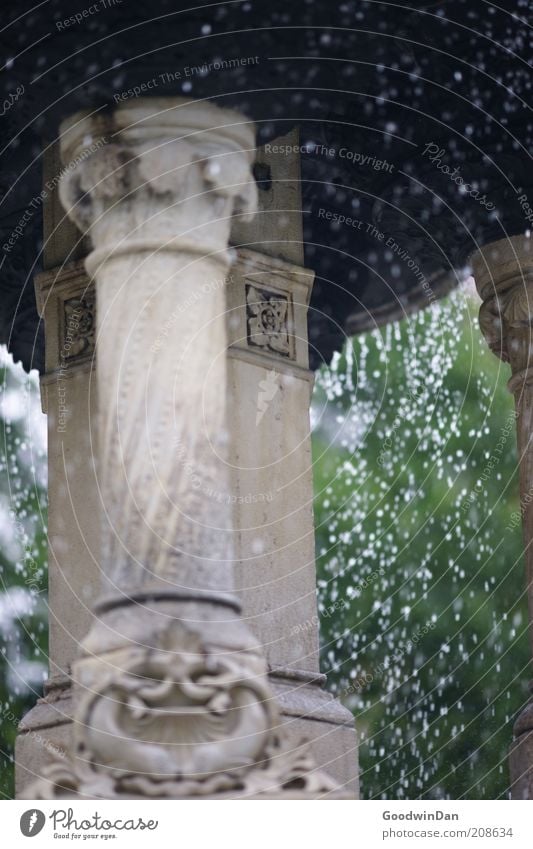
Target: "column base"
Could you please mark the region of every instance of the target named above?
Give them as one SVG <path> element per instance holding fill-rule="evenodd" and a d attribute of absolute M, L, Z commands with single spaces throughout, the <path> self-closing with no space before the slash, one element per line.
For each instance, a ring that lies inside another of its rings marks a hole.
<path fill-rule="evenodd" d="M 309 741 L 309 749 L 318 770 L 326 772 L 338 786 L 338 790 L 316 796 L 294 791 L 286 791 L 278 795 L 257 794 L 236 796 L 230 794 L 227 798 L 336 798 L 359 799 L 358 764 L 358 743 L 352 715 L 338 700 L 321 688 L 326 676 L 313 680 L 310 675 L 289 670 L 277 670 L 268 677 L 279 706 L 286 742 L 295 749 L 301 748 L 302 740 Z M 52 758 L 67 761 L 66 754 L 71 748 L 74 707 L 73 693 L 70 680 L 65 677 L 53 679 L 46 684 L 46 695 L 25 715 L 20 724 L 15 752 L 16 774 L 16 796 L 21 799 L 31 784 L 42 775 L 44 768 Z"/>
<path fill-rule="evenodd" d="M 327 678 L 322 675 L 314 679 L 308 674 L 295 672 L 291 670 L 277 670 L 270 675 L 270 683 L 276 697 L 286 733 L 295 746 L 303 739 L 309 740 L 309 747 L 318 769 L 323 770 L 335 780 L 341 790 L 353 799 L 359 798 L 358 753 L 358 741 L 352 713 L 330 694 L 322 688 Z"/>

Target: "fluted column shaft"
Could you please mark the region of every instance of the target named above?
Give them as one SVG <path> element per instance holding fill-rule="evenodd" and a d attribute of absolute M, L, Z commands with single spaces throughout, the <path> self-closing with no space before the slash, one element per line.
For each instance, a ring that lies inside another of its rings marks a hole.
<path fill-rule="evenodd" d="M 96 280 L 98 304 L 98 388 L 100 415 L 98 440 L 100 493 L 105 513 L 102 554 L 108 580 L 118 588 L 177 587 L 196 590 L 231 588 L 231 543 L 228 505 L 210 503 L 190 481 L 222 485 L 227 474 L 224 460 L 227 438 L 225 418 L 226 376 L 225 279 L 229 265 L 228 240 L 233 213 L 254 213 L 256 189 L 250 170 L 254 147 L 254 131 L 235 113 L 182 101 L 156 103 L 117 109 L 111 123 L 77 115 L 63 126 L 61 143 L 64 165 L 80 160 L 63 179 L 61 200 L 80 228 L 89 232 L 94 249 L 86 261 L 87 272 Z M 93 148 L 102 137 L 107 142 L 84 158 L 89 139 Z"/>

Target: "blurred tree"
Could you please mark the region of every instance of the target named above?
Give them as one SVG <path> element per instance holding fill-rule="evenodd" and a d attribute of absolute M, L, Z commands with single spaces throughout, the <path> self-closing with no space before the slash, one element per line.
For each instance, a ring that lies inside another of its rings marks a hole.
<path fill-rule="evenodd" d="M 0 351 L 1 399 L 0 404 L 1 433 L 0 458 L 0 645 L 2 656 L 0 668 L 0 795 L 5 798 L 14 798 L 13 752 L 17 725 L 23 715 L 41 695 L 47 660 L 46 570 L 47 564 L 46 525 L 46 467 L 44 417 L 40 411 L 38 379 L 34 373 L 28 377 L 2 347 Z"/>
<path fill-rule="evenodd" d="M 343 702 L 353 710 L 361 737 L 360 764 L 364 798 L 499 798 L 508 794 L 507 751 L 512 738 L 512 721 L 527 699 L 528 666 L 527 615 L 519 510 L 515 424 L 512 399 L 506 389 L 508 369 L 488 351 L 477 326 L 478 301 L 465 287 L 446 299 L 403 321 L 348 340 L 343 354 L 319 374 L 313 408 L 318 578 L 323 665 Z"/>

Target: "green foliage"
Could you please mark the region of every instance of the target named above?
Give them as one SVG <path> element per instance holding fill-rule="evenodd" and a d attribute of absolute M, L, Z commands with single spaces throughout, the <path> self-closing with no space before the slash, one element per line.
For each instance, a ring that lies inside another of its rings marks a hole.
<path fill-rule="evenodd" d="M 34 429 L 39 427 L 37 410 L 39 385 L 35 379 L 26 377 L 20 368 L 14 367 L 4 351 L 2 355 L 3 366 L 0 371 L 3 405 L 1 423 L 0 460 L 0 519 L 2 543 L 0 554 L 0 647 L 2 658 L 0 665 L 0 796 L 13 799 L 14 791 L 13 751 L 18 722 L 42 694 L 42 685 L 47 659 L 46 575 L 47 569 L 46 525 L 46 503 L 44 458 L 40 436 Z M 9 406 L 14 403 L 17 409 L 10 415 Z"/>
<path fill-rule="evenodd" d="M 314 406 L 316 424 L 313 442 L 315 477 L 318 569 L 323 667 L 344 703 L 353 710 L 362 742 L 359 757 L 364 798 L 497 798 L 507 796 L 509 779 L 506 761 L 514 720 L 527 698 L 528 665 L 527 615 L 520 526 L 512 512 L 519 510 L 515 428 L 512 399 L 505 386 L 509 370 L 488 351 L 477 327 L 477 305 L 463 290 L 416 316 L 349 341 L 342 356 L 319 375 Z"/>

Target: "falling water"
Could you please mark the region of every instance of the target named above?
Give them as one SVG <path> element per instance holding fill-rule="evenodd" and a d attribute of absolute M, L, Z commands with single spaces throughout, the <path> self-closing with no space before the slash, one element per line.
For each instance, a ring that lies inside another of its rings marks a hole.
<path fill-rule="evenodd" d="M 361 740 L 360 759 L 362 794 L 364 798 L 495 798 L 508 796 L 507 750 L 512 738 L 512 722 L 527 699 L 528 662 L 526 598 L 522 558 L 513 403 L 505 387 L 509 369 L 488 351 L 477 324 L 478 301 L 470 280 L 448 297 L 416 315 L 348 340 L 342 353 L 318 374 L 312 410 L 316 502 L 318 586 L 323 667 L 342 702 L 353 710 Z"/>

